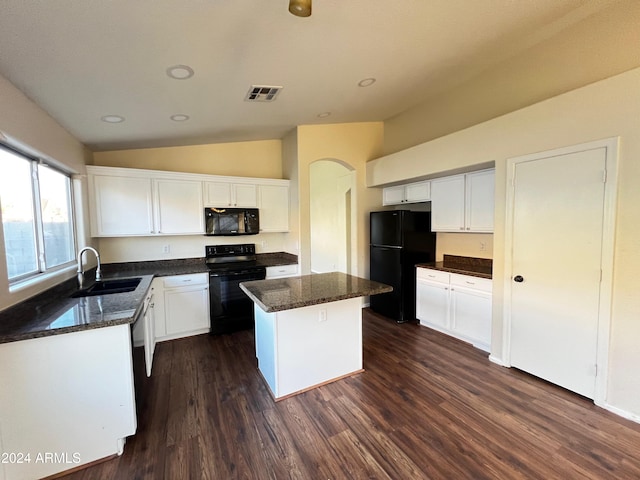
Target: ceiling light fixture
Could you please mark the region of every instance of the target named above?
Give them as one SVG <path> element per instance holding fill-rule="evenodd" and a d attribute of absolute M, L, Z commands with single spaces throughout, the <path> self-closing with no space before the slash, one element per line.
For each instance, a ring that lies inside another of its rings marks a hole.
<path fill-rule="evenodd" d="M 125 121 L 125 118 L 119 115 L 106 115 L 101 117 L 101 121 L 108 123 L 121 123 Z"/>
<path fill-rule="evenodd" d="M 181 122 L 189 120 L 190 117 L 188 115 L 182 114 L 175 114 L 170 116 L 170 119 L 176 122 Z"/>
<path fill-rule="evenodd" d="M 366 78 L 358 82 L 358 86 L 363 87 L 367 87 L 373 85 L 376 81 L 376 79 L 374 78 Z"/>
<path fill-rule="evenodd" d="M 186 65 L 176 65 L 171 67 L 167 68 L 166 72 L 168 76 L 175 79 L 182 80 L 191 78 L 194 74 L 194 70 L 190 67 Z"/>
<path fill-rule="evenodd" d="M 312 0 L 290 0 L 289 5 L 289 12 L 296 16 L 301 17 L 309 17 L 312 12 Z"/>
<path fill-rule="evenodd" d="M 316 116 L 319 118 L 325 118 L 331 115 L 331 112 L 324 112 L 319 114 Z"/>

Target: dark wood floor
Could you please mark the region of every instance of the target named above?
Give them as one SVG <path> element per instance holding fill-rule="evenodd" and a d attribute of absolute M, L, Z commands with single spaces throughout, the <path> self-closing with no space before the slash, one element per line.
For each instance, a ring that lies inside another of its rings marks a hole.
<path fill-rule="evenodd" d="M 489 363 L 486 354 L 466 344 L 414 324 L 397 325 L 365 309 L 364 322 L 364 372 L 274 404 L 256 367 L 252 332 L 243 332 L 218 337 L 202 336 L 158 344 L 152 379 L 143 378 L 137 361 L 138 434 L 129 439 L 122 456 L 64 477 L 70 479 L 354 479 L 640 479 L 640 426 L 598 408 L 591 401 L 517 371 Z"/>

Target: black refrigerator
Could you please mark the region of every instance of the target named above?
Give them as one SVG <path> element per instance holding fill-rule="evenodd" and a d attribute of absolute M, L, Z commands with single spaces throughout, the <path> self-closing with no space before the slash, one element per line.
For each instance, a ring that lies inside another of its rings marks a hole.
<path fill-rule="evenodd" d="M 399 323 L 415 321 L 415 314 L 416 264 L 435 262 L 436 234 L 431 231 L 431 212 L 415 212 L 407 210 L 370 212 L 370 279 L 393 286 L 393 292 L 370 296 L 370 306 L 372 310 Z"/>

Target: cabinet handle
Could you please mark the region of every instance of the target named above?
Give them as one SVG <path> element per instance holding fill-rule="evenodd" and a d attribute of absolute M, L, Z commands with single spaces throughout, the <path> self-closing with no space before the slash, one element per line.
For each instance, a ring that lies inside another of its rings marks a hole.
<path fill-rule="evenodd" d="M 466 281 L 466 283 L 471 285 L 475 285 L 475 282 L 470 281 Z"/>
<path fill-rule="evenodd" d="M 470 230 L 470 227 L 467 227 L 466 230 Z"/>
<path fill-rule="evenodd" d="M 192 279 L 185 279 L 184 278 L 183 283 L 187 283 L 192 281 Z"/>
<path fill-rule="evenodd" d="M 464 227 L 460 227 L 460 230 L 464 230 Z"/>

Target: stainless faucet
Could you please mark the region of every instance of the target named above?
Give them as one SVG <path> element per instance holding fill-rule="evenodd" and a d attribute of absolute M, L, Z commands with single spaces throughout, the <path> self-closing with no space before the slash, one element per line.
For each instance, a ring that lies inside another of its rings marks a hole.
<path fill-rule="evenodd" d="M 77 259 L 77 273 L 79 288 L 82 289 L 84 282 L 84 274 L 82 262 L 82 255 L 85 251 L 90 250 L 95 254 L 97 261 L 97 267 L 95 277 L 96 282 L 102 279 L 101 269 L 100 256 L 96 249 L 88 246 L 83 248 L 78 252 Z"/>

